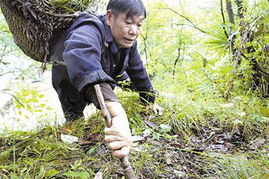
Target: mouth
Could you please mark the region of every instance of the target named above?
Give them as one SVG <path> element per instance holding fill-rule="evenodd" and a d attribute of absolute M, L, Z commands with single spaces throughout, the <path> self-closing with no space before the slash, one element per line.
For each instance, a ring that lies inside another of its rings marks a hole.
<path fill-rule="evenodd" d="M 130 43 L 134 42 L 136 39 L 125 38 L 123 39 Z"/>

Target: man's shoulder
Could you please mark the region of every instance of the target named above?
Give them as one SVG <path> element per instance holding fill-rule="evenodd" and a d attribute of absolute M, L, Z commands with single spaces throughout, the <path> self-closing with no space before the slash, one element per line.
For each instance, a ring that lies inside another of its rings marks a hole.
<path fill-rule="evenodd" d="M 75 24 L 78 24 L 84 22 L 89 22 L 94 23 L 99 25 L 103 25 L 102 18 L 105 16 L 103 15 L 93 14 L 84 12 L 80 14 L 75 21 L 74 25 Z"/>
<path fill-rule="evenodd" d="M 101 21 L 101 17 L 103 16 L 98 16 L 94 14 L 90 14 L 85 12 L 83 13 L 82 13 L 77 17 L 72 26 L 75 27 L 73 26 L 78 26 L 82 24 L 87 24 L 91 25 L 104 26 L 103 22 Z"/>
<path fill-rule="evenodd" d="M 97 28 L 101 33 L 104 31 L 104 25 L 101 19 L 105 15 L 101 15 L 97 16 L 97 15 L 84 12 L 80 14 L 76 19 L 69 29 L 69 33 L 70 32 L 77 28 L 81 26 L 88 26 L 93 28 Z"/>

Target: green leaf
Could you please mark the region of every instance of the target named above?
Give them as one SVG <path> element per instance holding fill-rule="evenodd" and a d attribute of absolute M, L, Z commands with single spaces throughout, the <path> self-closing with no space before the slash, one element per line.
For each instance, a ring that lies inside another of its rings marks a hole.
<path fill-rule="evenodd" d="M 160 129 L 161 127 L 160 132 L 165 133 L 172 131 L 171 130 L 171 126 L 165 124 L 161 124 L 160 127 Z"/>
<path fill-rule="evenodd" d="M 78 177 L 82 179 L 87 179 L 91 176 L 86 172 L 79 172 L 70 171 L 66 172 L 62 175 L 69 177 Z"/>
<path fill-rule="evenodd" d="M 45 177 L 52 177 L 59 173 L 60 173 L 60 171 L 53 169 L 51 170 L 50 170 L 45 173 Z"/>
<path fill-rule="evenodd" d="M 262 117 L 257 119 L 260 120 L 258 121 L 265 123 L 269 123 L 269 117 Z"/>

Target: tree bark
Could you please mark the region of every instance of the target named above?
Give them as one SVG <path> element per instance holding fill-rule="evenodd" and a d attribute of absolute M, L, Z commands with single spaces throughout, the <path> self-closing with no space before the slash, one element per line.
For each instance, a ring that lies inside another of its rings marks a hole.
<path fill-rule="evenodd" d="M 238 62 L 239 62 L 239 61 L 236 56 L 236 50 L 234 46 L 234 42 L 236 37 L 235 35 L 233 36 L 230 35 L 233 33 L 233 28 L 231 25 L 230 30 L 229 36 L 230 46 L 230 50 L 233 56 L 233 59 Z M 232 5 L 232 1 L 230 0 L 226 0 L 226 9 L 228 16 L 229 22 L 234 25 L 235 23 L 233 10 Z"/>
<path fill-rule="evenodd" d="M 235 0 L 236 4 L 237 4 L 237 8 L 240 21 L 240 25 L 241 27 L 244 23 L 243 19 L 244 17 L 244 11 L 243 7 L 242 0 Z"/>
<path fill-rule="evenodd" d="M 235 24 L 234 15 L 232 5 L 232 1 L 230 0 L 226 0 L 226 8 L 229 20 L 229 21 L 231 24 Z"/>
<path fill-rule="evenodd" d="M 243 1 L 241 0 L 235 0 L 237 6 L 240 22 L 239 24 L 240 28 L 240 38 L 241 44 L 238 50 L 240 55 L 246 59 L 251 63 L 253 73 L 252 74 L 253 84 L 252 82 L 252 87 L 254 90 L 257 89 L 261 90 L 262 96 L 267 96 L 268 98 L 269 93 L 268 89 L 269 85 L 269 79 L 267 73 L 268 72 L 263 71 L 259 63 L 255 57 L 251 57 L 247 58 L 245 54 L 252 54 L 256 52 L 256 51 L 253 45 L 245 45 L 247 44 L 251 44 L 254 40 L 254 34 L 253 30 L 249 27 L 249 23 L 244 20 L 246 19 L 244 19 L 246 11 L 243 6 Z"/>

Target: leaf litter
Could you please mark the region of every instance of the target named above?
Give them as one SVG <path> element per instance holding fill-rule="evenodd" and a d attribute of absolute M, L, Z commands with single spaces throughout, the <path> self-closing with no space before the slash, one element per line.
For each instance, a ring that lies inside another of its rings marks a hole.
<path fill-rule="evenodd" d="M 77 121 L 66 127 L 66 129 L 48 126 L 39 131 L 33 132 L 14 132 L 0 136 L 0 176 L 4 178 L 8 178 L 12 176 L 34 178 L 71 178 L 69 177 L 88 178 L 100 177 L 109 178 L 122 178 L 123 174 L 119 160 L 112 157 L 103 140 L 104 133 L 100 132 L 104 127 L 101 115 L 97 115 L 92 119 L 88 121 Z M 134 144 L 129 159 L 139 178 L 197 178 L 218 177 L 218 172 L 220 170 L 220 163 L 224 160 L 226 155 L 235 155 L 250 152 L 257 154 L 259 149 L 263 149 L 268 155 L 268 138 L 258 137 L 250 141 L 245 138 L 241 129 L 235 130 L 215 125 L 211 128 L 204 126 L 200 126 L 192 129 L 192 135 L 187 138 L 175 131 L 172 127 L 167 124 L 158 124 L 154 122 L 153 118 L 145 118 L 144 122 L 145 126 L 144 132 L 139 135 L 134 136 Z M 63 139 L 63 135 L 68 136 L 67 139 Z"/>

